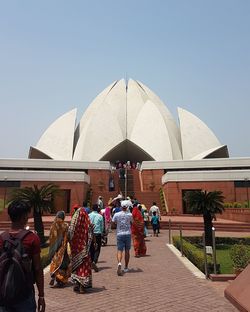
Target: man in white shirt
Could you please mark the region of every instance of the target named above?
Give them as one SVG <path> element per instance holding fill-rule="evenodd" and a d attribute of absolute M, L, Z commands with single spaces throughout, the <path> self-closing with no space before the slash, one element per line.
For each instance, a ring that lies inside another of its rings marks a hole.
<path fill-rule="evenodd" d="M 121 202 L 121 205 L 122 211 L 115 213 L 112 220 L 116 225 L 117 245 L 117 257 L 118 265 L 117 272 L 118 276 L 122 276 L 122 265 L 121 263 L 123 255 L 123 251 L 125 250 L 125 266 L 123 271 L 125 272 L 125 273 L 129 271 L 128 266 L 130 257 L 131 241 L 131 225 L 133 221 L 132 215 L 129 210 L 129 207 L 133 205 L 132 204 L 130 200 L 125 200 Z"/>
<path fill-rule="evenodd" d="M 159 216 L 159 219 L 161 219 L 160 209 L 159 208 L 156 204 L 156 202 L 153 202 L 153 204 L 150 209 L 149 212 L 149 216 L 152 217 L 154 211 L 155 211 L 157 216 Z"/>
<path fill-rule="evenodd" d="M 153 202 L 151 207 L 150 208 L 149 212 L 150 220 L 150 222 L 153 215 L 153 212 L 156 212 L 156 216 L 160 217 L 159 218 L 159 220 L 161 220 L 161 216 L 159 207 L 157 206 L 156 202 Z M 160 233 L 159 231 L 158 229 L 158 233 Z"/>

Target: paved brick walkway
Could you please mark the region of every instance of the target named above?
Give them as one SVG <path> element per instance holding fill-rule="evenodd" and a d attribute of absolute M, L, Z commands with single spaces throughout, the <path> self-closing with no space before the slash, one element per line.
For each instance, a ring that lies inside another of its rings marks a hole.
<path fill-rule="evenodd" d="M 141 258 L 135 258 L 132 249 L 130 265 L 131 271 L 120 277 L 116 275 L 116 259 L 115 234 L 111 233 L 109 237 L 109 242 L 108 246 L 102 248 L 99 265 L 100 269 L 98 273 L 93 273 L 93 288 L 83 295 L 79 294 L 75 294 L 70 286 L 63 289 L 53 289 L 48 286 L 49 274 L 45 274 L 45 285 L 47 312 L 62 311 L 94 311 L 98 312 L 111 311 L 127 312 L 136 311 L 136 312 L 157 311 L 179 312 L 190 311 L 194 312 L 209 311 L 226 312 L 237 311 L 223 296 L 223 290 L 226 284 L 215 284 L 208 280 L 198 278 L 191 273 L 183 264 L 180 260 L 166 245 L 168 241 L 168 231 L 161 231 L 160 237 L 149 237 L 147 240 L 148 256 Z"/>

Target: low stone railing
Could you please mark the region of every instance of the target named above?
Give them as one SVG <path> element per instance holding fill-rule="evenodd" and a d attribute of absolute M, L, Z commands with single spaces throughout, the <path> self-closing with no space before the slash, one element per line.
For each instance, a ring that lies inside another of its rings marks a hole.
<path fill-rule="evenodd" d="M 250 209 L 248 208 L 225 208 L 225 210 L 219 217 L 223 219 L 227 219 L 235 221 L 245 222 L 250 223 Z"/>

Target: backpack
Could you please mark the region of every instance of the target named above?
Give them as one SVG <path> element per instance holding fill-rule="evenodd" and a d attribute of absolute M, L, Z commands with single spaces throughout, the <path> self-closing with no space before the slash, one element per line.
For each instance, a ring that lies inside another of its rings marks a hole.
<path fill-rule="evenodd" d="M 33 283 L 32 262 L 30 258 L 26 252 L 24 247 L 22 241 L 25 236 L 31 232 L 27 230 L 23 230 L 16 234 L 14 236 L 7 232 L 5 232 L 0 235 L 3 241 L 2 247 L 0 251 L 0 305 L 7 306 L 12 304 L 17 303 L 29 296 L 33 287 Z"/>

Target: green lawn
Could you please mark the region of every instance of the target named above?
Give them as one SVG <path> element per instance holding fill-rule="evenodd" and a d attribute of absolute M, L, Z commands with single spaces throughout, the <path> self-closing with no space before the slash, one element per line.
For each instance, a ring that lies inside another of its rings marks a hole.
<path fill-rule="evenodd" d="M 220 265 L 221 274 L 232 274 L 234 273 L 233 264 L 232 266 L 232 261 L 229 254 L 230 248 L 230 246 L 227 247 L 229 248 L 221 249 L 217 249 L 216 252 L 216 260 Z"/>
<path fill-rule="evenodd" d="M 49 247 L 44 247 L 46 248 L 41 248 L 41 253 L 40 253 L 42 265 L 43 269 L 44 268 L 50 263 L 48 255 L 49 253 Z"/>
<path fill-rule="evenodd" d="M 48 255 L 49 249 L 49 247 L 44 247 L 46 248 L 41 248 L 41 255 L 40 253 L 41 257 L 44 256 Z"/>
<path fill-rule="evenodd" d="M 231 258 L 230 253 L 231 248 L 236 244 L 243 244 L 249 248 L 249 255 L 250 253 L 250 244 L 249 239 L 248 237 L 242 238 L 222 237 L 218 237 L 216 243 L 216 261 L 220 266 L 220 273 L 223 274 L 234 274 L 234 270 L 233 265 Z M 196 248 L 201 252 L 203 252 L 203 249 L 201 237 L 197 236 L 197 237 L 192 236 L 194 237 L 184 237 L 184 243 L 185 241 L 192 245 Z M 210 256 L 207 261 L 213 265 L 213 260 Z M 199 263 L 197 256 L 194 251 L 194 256 Z M 190 247 L 188 247 L 189 249 L 190 251 Z M 203 256 L 204 258 L 204 253 Z"/>

